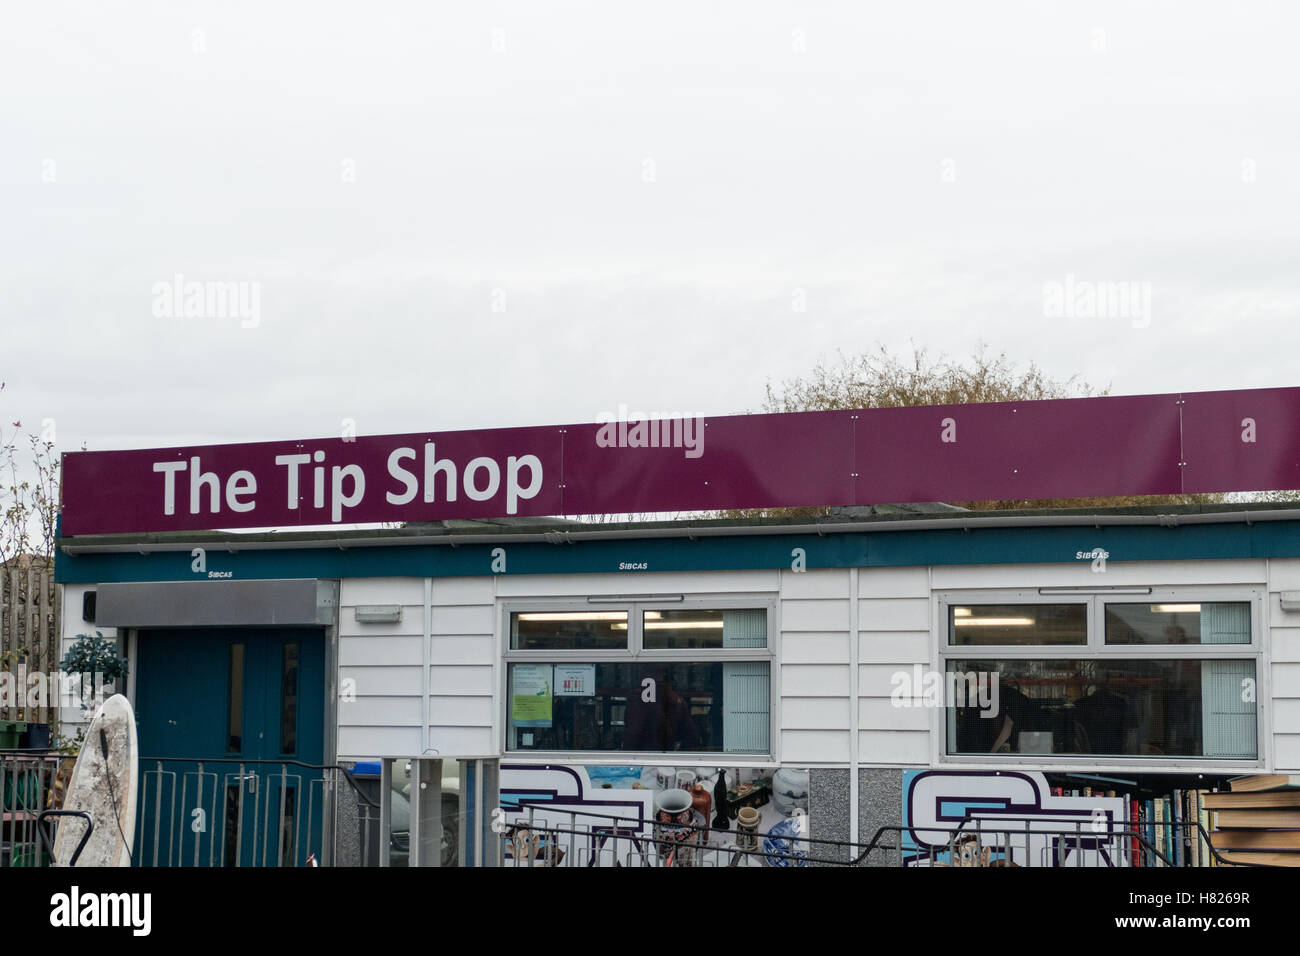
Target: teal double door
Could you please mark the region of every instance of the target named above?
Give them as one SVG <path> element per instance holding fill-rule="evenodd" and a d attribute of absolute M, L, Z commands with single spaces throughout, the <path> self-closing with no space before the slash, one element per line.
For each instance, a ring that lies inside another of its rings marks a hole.
<path fill-rule="evenodd" d="M 324 793 L 323 763 L 324 719 L 324 635 L 321 629 L 144 630 L 138 633 L 136 692 L 140 755 L 140 826 L 134 855 L 138 865 L 233 866 L 304 865 L 313 854 L 320 860 Z"/>

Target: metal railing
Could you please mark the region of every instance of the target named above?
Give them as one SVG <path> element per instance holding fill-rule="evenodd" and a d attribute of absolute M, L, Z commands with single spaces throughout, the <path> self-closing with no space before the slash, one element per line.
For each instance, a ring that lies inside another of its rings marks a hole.
<path fill-rule="evenodd" d="M 634 866 L 638 867 L 845 866 L 993 866 L 1109 867 L 1176 866 L 1172 846 L 1188 847 L 1183 857 L 1223 866 L 1271 866 L 1241 858 L 1229 859 L 1198 821 L 1155 823 L 1163 837 L 1156 845 L 1146 825 L 1079 820 L 1061 826 L 1037 819 L 1004 826 L 975 816 L 946 827 L 893 825 L 879 827 L 866 844 L 811 837 L 806 826 L 741 834 L 735 820 L 727 830 L 693 824 L 661 824 L 651 816 L 607 815 L 576 809 L 532 805 L 512 811 L 497 839 L 498 864 L 516 867 Z M 333 863 L 340 828 L 356 826 L 360 865 L 374 865 L 401 847 L 402 833 L 391 833 L 388 846 L 379 845 L 381 807 L 342 766 L 231 758 L 200 761 L 142 758 L 133 858 L 137 866 L 290 866 Z M 74 759 L 52 751 L 0 750 L 0 866 L 47 866 L 56 826 L 83 827 L 81 820 L 56 821 Z M 355 797 L 356 813 L 336 813 L 344 782 Z"/>
<path fill-rule="evenodd" d="M 32 867 L 44 865 L 48 860 L 48 850 L 42 845 L 41 831 L 44 824 L 38 819 L 38 815 L 61 804 L 61 788 L 74 763 L 74 759 L 49 750 L 0 750 L 0 867 Z"/>
<path fill-rule="evenodd" d="M 1208 832 L 1199 822 L 1162 822 L 1155 825 L 1166 834 L 1158 847 L 1136 824 L 1120 822 L 1103 824 L 1080 820 L 1065 826 L 1044 826 L 1041 820 L 1026 820 L 1022 826 L 986 826 L 987 821 L 969 817 L 953 827 L 881 826 L 853 861 L 853 865 L 874 864 L 923 867 L 944 866 L 969 867 L 1028 866 L 1075 867 L 1194 866 L 1188 861 L 1177 863 L 1167 848 L 1180 839 L 1197 849 L 1199 865 L 1242 866 L 1268 866 L 1272 864 L 1227 859 L 1215 848 Z M 880 841 L 887 835 L 894 835 L 895 842 L 887 844 Z M 872 854 L 878 851 L 883 855 L 872 859 Z"/>
<path fill-rule="evenodd" d="M 699 867 L 806 866 L 810 864 L 848 865 L 845 842 L 812 838 L 804 831 L 795 834 L 767 831 L 742 832 L 733 820 L 726 830 L 695 824 L 662 824 L 653 819 L 600 814 L 582 810 L 529 806 L 509 821 L 500 837 L 500 864 L 507 867 Z"/>
<path fill-rule="evenodd" d="M 358 801 L 357 818 L 359 832 L 358 865 L 362 867 L 406 867 L 410 852 L 410 829 L 399 830 L 392 825 L 391 812 L 388 840 L 386 846 L 382 836 L 383 814 L 379 803 L 367 797 L 364 801 Z M 390 790 L 386 796 L 392 801 L 394 792 Z M 444 825 L 453 825 L 445 820 Z"/>
<path fill-rule="evenodd" d="M 1047 825 L 1041 820 L 1027 820 L 1019 826 L 997 826 L 979 818 L 968 818 L 950 827 L 880 826 L 867 843 L 819 839 L 800 833 L 760 831 L 743 840 L 734 825 L 728 831 L 688 823 L 666 826 L 645 820 L 557 808 L 530 807 L 513 817 L 501 837 L 501 864 L 508 867 L 625 866 L 639 867 L 834 866 L 963 867 L 1037 866 L 1095 868 L 1177 865 L 1164 839 L 1159 847 L 1132 823 L 1098 823 L 1080 820 L 1064 825 Z M 1196 849 L 1199 865 L 1269 867 L 1273 864 L 1228 859 L 1214 846 L 1208 831 L 1198 822 L 1169 822 L 1157 824 L 1170 842 L 1182 839 Z"/>
<path fill-rule="evenodd" d="M 302 761 L 220 758 L 201 761 L 142 757 L 135 865 L 233 867 L 324 866 L 334 865 L 340 826 L 349 824 L 337 814 L 338 800 L 345 784 L 357 803 L 357 821 L 379 813 L 378 805 L 343 766 L 310 764 Z M 361 861 L 367 859 L 369 828 L 361 827 Z"/>
<path fill-rule="evenodd" d="M 141 762 L 135 858 L 140 866 L 298 866 L 325 856 L 325 805 L 338 786 L 334 768 L 293 761 L 244 760 L 235 758 L 191 761 L 144 758 Z"/>
<path fill-rule="evenodd" d="M 330 865 L 337 836 L 334 809 L 342 781 L 354 792 L 360 813 L 377 808 L 343 766 L 310 764 L 291 760 L 246 760 L 227 758 L 200 761 L 147 757 L 140 760 L 132 861 L 137 866 L 193 866 L 216 867 Z M 57 826 L 83 828 L 84 822 L 60 814 L 66 783 L 76 759 L 56 752 L 3 750 L 0 759 L 0 866 L 49 866 L 49 846 Z"/>

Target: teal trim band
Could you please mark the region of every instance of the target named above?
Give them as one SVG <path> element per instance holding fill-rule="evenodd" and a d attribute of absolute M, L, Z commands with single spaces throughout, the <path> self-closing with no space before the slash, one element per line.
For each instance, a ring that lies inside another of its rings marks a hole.
<path fill-rule="evenodd" d="M 191 552 L 57 554 L 56 581 L 67 584 L 126 581 L 298 578 L 356 578 L 390 576 L 445 577 L 493 574 L 553 574 L 626 573 L 632 582 L 640 573 L 791 568 L 801 548 L 808 569 L 822 568 L 1091 562 L 1094 549 L 1106 551 L 1108 561 L 1213 560 L 1300 556 L 1300 522 L 1274 521 L 1249 524 L 1236 522 L 1168 527 L 1137 525 L 1106 527 L 1018 527 L 829 533 L 825 535 L 744 535 L 711 537 L 590 540 L 561 544 L 544 543 L 370 546 L 350 548 L 286 548 L 227 551 L 220 544 L 206 548 L 204 571 L 193 571 Z"/>

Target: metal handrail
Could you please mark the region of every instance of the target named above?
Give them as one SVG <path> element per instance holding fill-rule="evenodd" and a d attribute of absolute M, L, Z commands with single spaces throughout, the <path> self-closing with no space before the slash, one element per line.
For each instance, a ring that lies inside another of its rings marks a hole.
<path fill-rule="evenodd" d="M 773 849 L 748 849 L 737 846 L 709 847 L 702 844 L 683 844 L 695 850 L 703 850 L 729 854 L 733 857 L 730 865 L 734 866 L 736 858 L 758 856 L 796 861 L 807 864 L 816 863 L 833 863 L 842 865 L 844 861 L 828 859 L 824 860 L 812 858 L 807 853 L 786 853 Z M 557 825 L 535 824 L 522 822 L 508 825 L 507 832 L 513 837 L 516 833 L 525 832 L 532 834 L 551 834 L 589 837 L 593 836 L 593 830 Z M 806 837 L 796 836 L 792 837 L 779 837 L 794 843 L 812 842 Z M 652 845 L 666 842 L 662 837 L 648 835 L 644 838 Z M 688 825 L 666 825 L 678 829 L 686 829 Z M 771 835 L 766 833 L 755 833 L 755 839 Z M 705 830 L 709 829 L 700 827 L 693 829 Z M 520 858 L 515 857 L 517 866 Z M 712 830 L 717 833 L 726 831 Z M 834 841 L 818 841 L 824 843 Z"/>
<path fill-rule="evenodd" d="M 974 836 L 978 839 L 986 835 L 1029 836 L 1073 836 L 1077 838 L 1120 838 L 1134 842 L 1139 849 L 1149 854 L 1166 867 L 1179 868 L 1170 857 L 1160 852 L 1153 843 L 1130 823 L 1110 823 L 1102 830 L 1092 823 L 1079 823 L 1073 828 L 1042 828 L 1038 827 L 990 828 L 982 826 L 983 819 L 967 816 L 956 827 L 948 828 L 929 826 L 880 826 L 866 848 L 850 865 L 863 865 L 873 850 L 886 848 L 877 845 L 882 833 L 897 833 L 901 844 L 904 833 L 910 834 L 915 842 L 920 843 L 916 836 L 920 832 L 945 832 L 949 833 L 948 852 L 952 851 L 959 836 Z M 1197 821 L 1162 821 L 1156 824 L 1160 828 L 1174 830 L 1195 828 L 1214 860 L 1222 865 L 1273 868 L 1274 864 L 1229 860 L 1222 856 L 1214 846 L 1208 831 Z M 975 830 L 965 828 L 972 822 L 976 824 Z"/>
<path fill-rule="evenodd" d="M 1173 866 L 1172 861 L 1162 855 L 1147 839 L 1124 824 L 1109 826 L 1104 830 L 1097 830 L 1092 823 L 1085 824 L 1081 821 L 1073 828 L 1042 828 L 1025 826 L 1013 828 L 987 828 L 980 826 L 981 820 L 967 816 L 955 827 L 943 827 L 908 825 L 889 825 L 878 827 L 872 839 L 861 854 L 852 860 L 849 865 L 863 865 L 872 851 L 878 849 L 899 849 L 901 858 L 903 834 L 910 834 L 916 843 L 922 842 L 917 838 L 920 832 L 947 832 L 946 852 L 952 853 L 961 837 L 974 836 L 979 841 L 985 836 L 1047 837 L 1062 836 L 1071 836 L 1081 840 L 1087 837 L 1100 840 L 1118 836 L 1137 840 L 1141 847 L 1147 849 L 1167 866 Z M 877 845 L 882 833 L 897 833 L 899 837 L 899 847 L 883 847 Z M 962 828 L 973 820 L 977 825 L 977 830 L 967 830 Z M 1009 840 L 1007 850 L 1012 848 Z"/>
<path fill-rule="evenodd" d="M 1221 855 L 1214 846 L 1209 833 L 1199 821 L 1152 821 L 1153 825 L 1161 829 L 1177 830 L 1192 827 L 1196 829 L 1199 838 L 1203 840 L 1213 859 L 1224 865 L 1233 866 L 1256 866 L 1271 867 L 1271 864 L 1230 861 Z M 1152 854 L 1169 866 L 1177 868 L 1176 864 L 1168 857 L 1161 855 L 1152 843 L 1137 830 L 1132 828 L 1141 825 L 1131 821 L 1127 823 L 1116 823 L 1112 825 L 1121 828 L 1118 832 L 1127 832 L 1138 838 L 1140 847 L 1149 848 Z M 962 826 L 974 818 L 968 817 L 962 822 Z M 1169 838 L 1174 835 L 1169 833 Z"/>
<path fill-rule="evenodd" d="M 75 866 L 93 831 L 94 827 L 93 819 L 88 812 L 56 809 L 48 809 L 37 814 L 37 827 L 38 837 L 44 850 L 49 854 L 52 865 L 59 865 L 54 858 L 53 846 L 48 842 L 49 838 L 42 825 L 47 817 L 75 816 L 83 818 L 87 824 L 85 832 L 71 856 L 67 866 L 71 867 Z"/>
<path fill-rule="evenodd" d="M 655 829 L 662 828 L 680 832 L 686 830 L 692 831 L 692 841 L 704 834 L 729 834 L 737 831 L 705 825 L 685 823 L 662 823 L 651 816 L 637 819 L 563 807 L 550 807 L 540 803 L 518 807 L 519 811 L 528 811 L 528 819 L 507 823 L 505 833 L 512 837 L 522 830 L 535 834 L 566 834 L 570 836 L 643 839 L 652 844 L 664 843 L 663 837 L 655 835 Z M 732 853 L 732 867 L 741 856 L 760 856 L 811 863 L 844 864 L 843 860 L 815 858 L 809 853 L 785 853 L 760 847 L 750 850 L 735 846 L 709 847 L 700 842 L 683 843 L 693 849 Z M 844 842 L 797 835 L 774 834 L 776 838 L 796 844 L 816 844 L 834 847 L 847 846 Z M 534 815 L 538 811 L 568 814 L 570 825 L 538 823 Z M 577 823 L 578 817 L 613 822 L 613 826 L 599 827 L 588 825 L 584 828 Z M 753 835 L 756 842 L 774 836 L 773 832 L 756 830 Z M 574 840 L 570 839 L 570 849 L 574 848 Z"/>
<path fill-rule="evenodd" d="M 549 807 L 543 802 L 521 804 L 518 811 L 544 811 L 554 813 L 563 813 L 584 818 L 613 821 L 625 825 L 611 828 L 610 836 L 617 836 L 620 830 L 631 831 L 633 827 L 648 825 L 652 827 L 658 825 L 680 830 L 689 829 L 695 831 L 714 833 L 730 833 L 735 831 L 731 828 L 724 829 L 705 824 L 662 824 L 651 816 L 639 819 L 600 813 L 586 810 L 576 810 L 569 807 Z M 823 839 L 800 835 L 796 839 L 801 842 L 822 844 L 838 847 L 863 845 L 856 843 Z M 772 831 L 755 831 L 758 837 L 770 836 Z M 523 823 L 512 823 L 507 826 L 528 826 Z M 788 838 L 779 834 L 778 838 Z M 546 824 L 538 826 L 544 829 Z M 733 818 L 732 827 L 736 824 Z"/>
<path fill-rule="evenodd" d="M 967 816 L 954 827 L 947 828 L 912 825 L 879 826 L 868 843 L 831 840 L 802 835 L 788 838 L 801 844 L 853 849 L 861 848 L 859 855 L 848 858 L 820 858 L 810 855 L 733 849 L 736 853 L 767 856 L 833 865 L 858 866 L 865 864 L 874 851 L 902 851 L 904 833 L 916 840 L 918 832 L 947 832 L 950 852 L 961 837 L 1007 836 L 1012 837 L 1069 837 L 1127 843 L 1126 850 L 1137 848 L 1144 859 L 1153 859 L 1165 867 L 1178 868 L 1171 857 L 1161 852 L 1151 840 L 1136 829 L 1134 823 L 1113 822 L 1100 829 L 1094 823 L 1080 821 L 1073 827 L 1042 828 L 1037 826 L 996 828 L 985 827 L 983 818 Z M 550 833 L 589 837 L 599 835 L 611 837 L 639 835 L 647 825 L 653 830 L 645 838 L 654 843 L 653 828 L 657 823 L 653 816 L 639 819 L 535 803 L 519 806 L 520 811 L 528 810 L 529 819 L 510 823 L 506 832 L 512 835 L 524 829 L 538 834 Z M 1229 866 L 1274 868 L 1274 864 L 1226 859 L 1214 845 L 1209 832 L 1199 821 L 1162 821 L 1157 826 L 1172 832 L 1194 829 L 1216 863 Z M 569 814 L 570 825 L 538 823 L 533 814 L 538 811 Z M 667 825 L 675 829 L 714 833 L 732 832 L 706 825 L 684 823 Z M 614 826 L 578 828 L 577 817 L 613 822 Z M 897 844 L 880 842 L 887 834 L 897 834 Z M 771 836 L 771 831 L 757 831 L 757 839 Z"/>

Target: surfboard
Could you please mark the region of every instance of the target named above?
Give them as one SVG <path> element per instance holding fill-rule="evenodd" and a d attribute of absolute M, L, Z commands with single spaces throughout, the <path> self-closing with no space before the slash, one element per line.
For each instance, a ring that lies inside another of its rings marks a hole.
<path fill-rule="evenodd" d="M 93 820 L 93 832 L 75 865 L 79 867 L 121 867 L 130 865 L 135 826 L 138 791 L 138 743 L 133 709 L 126 697 L 119 694 L 108 698 L 96 712 L 73 770 L 62 809 L 87 812 Z M 71 858 L 87 827 L 81 818 L 62 817 L 58 825 L 53 850 L 53 866 L 69 866 Z"/>

